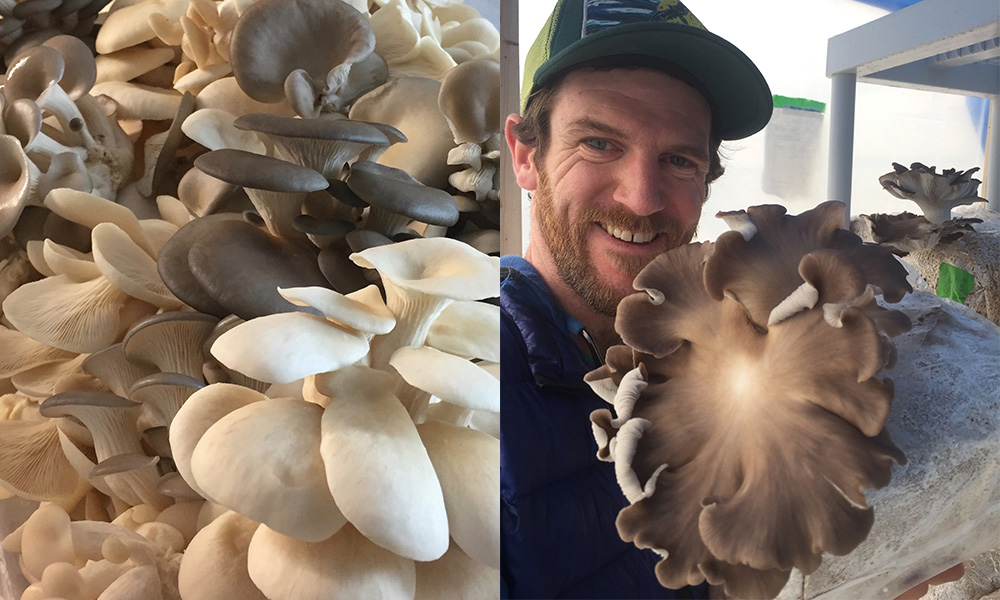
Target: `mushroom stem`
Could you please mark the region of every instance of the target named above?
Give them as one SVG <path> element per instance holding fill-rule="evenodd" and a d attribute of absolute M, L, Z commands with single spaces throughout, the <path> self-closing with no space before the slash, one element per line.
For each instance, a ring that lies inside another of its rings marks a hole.
<path fill-rule="evenodd" d="M 386 305 L 396 318 L 396 326 L 387 334 L 374 337 L 371 342 L 371 363 L 374 368 L 385 369 L 388 365 L 390 356 L 401 347 L 418 347 L 423 345 L 432 322 L 453 300 L 395 286 L 389 279 L 383 278 L 386 294 Z"/>
<path fill-rule="evenodd" d="M 400 401 L 406 409 L 414 423 L 421 423 L 425 421 L 428 408 L 429 407 L 431 394 L 409 384 L 400 377 L 397 383 L 396 394 Z"/>
<path fill-rule="evenodd" d="M 292 226 L 292 220 L 301 213 L 302 203 L 306 196 L 306 192 L 280 192 L 244 187 L 246 193 L 263 220 L 269 232 L 274 236 L 292 240 L 303 237 L 303 234 Z"/>

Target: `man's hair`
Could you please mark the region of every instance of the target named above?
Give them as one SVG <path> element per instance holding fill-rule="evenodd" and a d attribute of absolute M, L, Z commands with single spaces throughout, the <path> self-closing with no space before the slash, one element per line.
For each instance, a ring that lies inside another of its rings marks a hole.
<path fill-rule="evenodd" d="M 542 159 L 547 149 L 550 138 L 550 126 L 551 114 L 557 93 L 564 79 L 570 73 L 580 69 L 599 71 L 618 69 L 649 69 L 658 71 L 680 80 L 695 88 L 708 101 L 709 97 L 700 83 L 684 71 L 670 64 L 647 57 L 630 55 L 605 58 L 584 63 L 573 69 L 565 71 L 554 76 L 543 85 L 538 87 L 530 96 L 521 122 L 513 127 L 513 131 L 520 142 L 535 149 L 535 158 L 536 164 Z M 709 145 L 710 164 L 706 177 L 706 199 L 708 195 L 708 186 L 724 173 L 720 151 L 721 140 L 713 130 L 710 134 Z"/>

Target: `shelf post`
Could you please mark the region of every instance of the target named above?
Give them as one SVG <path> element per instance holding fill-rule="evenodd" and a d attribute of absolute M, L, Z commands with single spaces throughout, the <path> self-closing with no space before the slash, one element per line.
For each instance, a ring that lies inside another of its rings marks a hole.
<path fill-rule="evenodd" d="M 988 133 L 990 139 L 987 145 L 986 190 L 987 207 L 994 212 L 1000 212 L 1000 95 L 990 98 L 990 115 L 988 123 Z"/>
<path fill-rule="evenodd" d="M 836 200 L 845 203 L 845 228 L 849 228 L 851 211 L 851 197 L 856 87 L 856 74 L 852 72 L 842 72 L 831 75 L 832 85 L 830 108 L 830 144 L 828 174 L 828 200 Z"/>

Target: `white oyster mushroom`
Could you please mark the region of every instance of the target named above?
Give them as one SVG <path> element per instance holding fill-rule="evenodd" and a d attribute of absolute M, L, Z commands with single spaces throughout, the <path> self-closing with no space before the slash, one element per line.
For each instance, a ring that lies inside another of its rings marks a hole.
<path fill-rule="evenodd" d="M 183 600 L 263 600 L 267 597 L 253 583 L 247 570 L 247 556 L 252 537 L 260 525 L 234 511 L 229 511 L 208 524 L 195 535 L 186 549 L 181 561 L 178 579 L 178 588 Z"/>
<path fill-rule="evenodd" d="M 40 580 L 45 569 L 51 564 L 61 562 L 74 562 L 75 554 L 69 516 L 65 510 L 54 504 L 42 504 L 27 520 L 20 532 L 19 539 L 21 557 L 24 573 L 28 578 L 36 581 Z M 16 540 L 4 540 L 5 549 Z"/>
<path fill-rule="evenodd" d="M 454 541 L 448 551 L 439 559 L 435 561 L 416 563 L 416 577 L 417 583 L 415 600 L 435 600 L 447 598 L 475 598 L 481 600 L 500 599 L 500 570 L 489 567 L 470 558 Z"/>
<path fill-rule="evenodd" d="M 371 248 L 350 255 L 350 259 L 360 266 L 375 269 L 379 272 L 386 292 L 386 304 L 397 319 L 397 325 L 390 333 L 372 339 L 372 366 L 380 368 L 387 364 L 392 353 L 404 346 L 419 346 L 423 344 L 431 324 L 452 300 L 478 300 L 499 295 L 499 258 L 487 256 L 461 242 L 448 238 L 422 238 Z"/>
<path fill-rule="evenodd" d="M 429 421 L 416 426 L 440 481 L 444 496 L 451 536 L 467 555 L 493 569 L 500 569 L 500 506 L 499 479 L 500 445 L 499 440 L 481 432 L 440 422 Z"/>
<path fill-rule="evenodd" d="M 44 198 L 44 206 L 63 218 L 91 229 L 104 222 L 112 222 L 121 229 L 138 245 L 151 256 L 155 257 L 156 254 L 149 242 L 138 219 L 132 211 L 121 205 L 95 195 L 68 189 L 55 189 Z"/>
<path fill-rule="evenodd" d="M 58 275 L 20 286 L 3 301 L 3 313 L 16 328 L 41 343 L 70 352 L 85 353 L 95 352 L 113 343 L 121 333 L 122 323 L 119 317 L 128 297 L 103 277 L 84 282 L 78 282 L 65 275 Z"/>
<path fill-rule="evenodd" d="M 130 82 L 107 81 L 95 85 L 91 91 L 92 95 L 102 95 L 107 96 L 115 101 L 119 107 L 116 116 L 120 119 L 161 120 L 168 120 L 174 117 L 181 102 L 181 94 L 173 90 L 167 90 Z"/>
<path fill-rule="evenodd" d="M 101 593 L 97 600 L 133 600 L 140 598 L 147 600 L 163 600 L 162 592 L 163 585 L 156 566 L 150 565 L 143 565 L 134 567 L 118 578 Z"/>
<path fill-rule="evenodd" d="M 467 358 L 476 358 L 492 362 L 499 362 L 500 358 L 499 332 L 500 328 L 500 310 L 498 306 L 484 302 L 466 301 L 455 301 L 446 307 L 431 325 L 426 340 L 427 345 L 454 355 Z"/>
<path fill-rule="evenodd" d="M 111 11 L 101 27 L 96 39 L 95 48 L 99 54 L 106 54 L 137 45 L 155 38 L 156 34 L 148 22 L 152 15 L 159 13 L 174 21 L 178 20 L 185 12 L 188 6 L 188 0 L 149 0 L 144 2 L 133 3 Z"/>
<path fill-rule="evenodd" d="M 383 301 L 377 286 L 371 285 L 365 288 L 345 295 L 331 289 L 318 287 L 288 288 L 277 288 L 280 295 L 297 306 L 310 306 L 319 310 L 330 320 L 364 333 L 373 335 L 384 334 L 392 330 L 396 323 L 395 319 Z"/>
<path fill-rule="evenodd" d="M 372 543 L 350 524 L 346 524 L 333 537 L 318 543 L 308 543 L 282 535 L 265 526 L 259 527 L 250 543 L 247 566 L 251 578 L 258 588 L 270 599 L 277 600 L 336 598 L 395 599 L 414 598 L 416 583 L 414 561 L 394 554 Z"/>
<path fill-rule="evenodd" d="M 240 324 L 219 336 L 211 348 L 211 354 L 225 366 L 258 380 L 273 383 L 288 383 L 312 374 L 335 370 L 358 361 L 368 353 L 369 345 L 364 335 L 347 329 L 319 317 L 300 312 L 267 315 Z"/>
<path fill-rule="evenodd" d="M 438 108 L 438 97 L 441 85 L 435 80 L 418 77 L 397 77 L 358 98 L 349 112 L 350 119 L 387 124 L 397 129 L 410 141 L 404 144 L 393 144 L 378 159 L 379 164 L 403 170 L 427 186 L 443 189 L 447 186 L 449 174 L 457 170 L 447 164 L 447 154 L 455 146 L 453 135 L 445 117 Z"/>
<path fill-rule="evenodd" d="M 500 412 L 500 383 L 498 379 L 468 360 L 437 350 L 428 346 L 420 347 L 402 347 L 395 351 L 390 359 L 389 363 L 403 378 L 409 384 L 454 405 L 462 406 L 471 410 L 486 410 L 492 412 Z"/>
<path fill-rule="evenodd" d="M 42 421 L 8 420 L 0 421 L 0 487 L 13 491 L 20 497 L 32 500 L 70 500 L 73 505 L 87 492 L 90 486 L 76 471 L 63 453 L 58 433 L 57 421 L 52 419 Z"/>
<path fill-rule="evenodd" d="M 184 120 L 182 127 L 184 133 L 192 140 L 211 150 L 226 148 L 233 148 L 259 154 L 266 154 L 267 148 L 256 132 L 240 130 L 233 126 L 236 117 L 225 110 L 217 109 L 202 109 L 196 111 Z"/>
<path fill-rule="evenodd" d="M 197 483 L 191 469 L 191 457 L 198 443 L 206 431 L 221 418 L 237 409 L 255 402 L 268 399 L 261 393 L 242 386 L 226 383 L 215 383 L 197 391 L 188 398 L 175 415 L 169 431 L 169 440 L 176 468 L 187 483 L 207 500 L 211 498 Z"/>
<path fill-rule="evenodd" d="M 92 243 L 94 260 L 101 273 L 116 287 L 130 296 L 149 303 L 166 310 L 177 310 L 183 305 L 170 291 L 163 282 L 158 274 L 156 262 L 119 227 L 112 223 L 99 223 L 92 231 Z"/>
<path fill-rule="evenodd" d="M 324 478 L 324 460 L 320 454 L 320 420 L 324 410 L 320 406 L 300 400 L 279 398 L 250 404 L 226 415 L 208 429 L 198 443 L 191 457 L 191 470 L 196 482 L 215 501 L 287 535 L 306 541 L 321 541 L 332 535 L 346 522 Z"/>
<path fill-rule="evenodd" d="M 96 83 L 111 81 L 126 82 L 166 64 L 174 59 L 175 53 L 172 48 L 162 48 L 135 46 L 116 51 L 95 56 L 96 72 Z"/>
<path fill-rule="evenodd" d="M 448 520 L 438 478 L 409 414 L 394 394 L 395 378 L 387 373 L 359 365 L 317 377 L 318 389 L 333 399 L 323 413 L 321 451 L 330 490 L 344 516 L 368 539 L 387 550 L 414 560 L 433 560 L 440 557 L 448 548 Z"/>

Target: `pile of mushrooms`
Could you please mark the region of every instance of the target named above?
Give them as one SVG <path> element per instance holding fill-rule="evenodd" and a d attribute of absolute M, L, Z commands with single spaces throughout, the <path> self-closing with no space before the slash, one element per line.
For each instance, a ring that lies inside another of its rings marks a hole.
<path fill-rule="evenodd" d="M 707 581 L 735 597 L 775 597 L 795 567 L 807 575 L 819 566 L 822 553 L 847 554 L 866 537 L 875 519 L 863 491 L 888 485 L 892 463 L 906 460 L 884 429 L 893 396 L 893 383 L 883 373 L 895 363 L 895 349 L 888 339 L 910 329 L 910 321 L 902 312 L 883 308 L 875 299 L 897 303 L 910 289 L 904 270 L 887 249 L 862 243 L 858 237 L 842 229 L 844 205 L 829 201 L 798 216 L 787 216 L 783 207 L 769 204 L 723 215 L 733 228 L 714 243 L 688 244 L 657 257 L 634 280 L 637 291 L 619 304 L 615 326 L 626 345 L 610 348 L 605 366 L 587 375 L 589 384 L 615 407 L 596 411 L 591 416 L 600 459 L 614 462 L 619 483 L 630 503 L 616 519 L 621 538 L 663 556 L 655 571 L 662 585 L 675 588 Z"/>
<path fill-rule="evenodd" d="M 458 4 L 316 0 L 148 0 L 113 4 L 97 16 L 96 61 L 78 38 L 46 35 L 12 55 L 3 92 L 6 199 L 0 201 L 0 338 L 8 349 L 0 359 L 0 494 L 39 502 L 39 507 L 2 545 L 18 555 L 29 599 L 398 597 L 403 598 L 491 597 L 499 593 L 499 215 L 494 172 L 499 128 L 499 35 L 474 9 Z"/>

